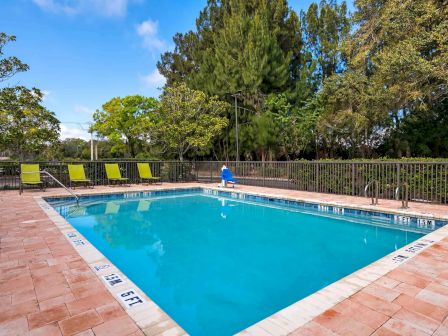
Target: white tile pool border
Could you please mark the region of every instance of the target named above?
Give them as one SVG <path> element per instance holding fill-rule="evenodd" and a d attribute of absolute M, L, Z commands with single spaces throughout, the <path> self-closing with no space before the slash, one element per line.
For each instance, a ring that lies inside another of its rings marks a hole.
<path fill-rule="evenodd" d="M 430 246 L 448 236 L 448 225 L 434 231 L 337 281 L 260 321 L 237 334 L 243 336 L 268 336 L 287 335 L 337 304 L 341 302 L 409 260 Z M 34 196 L 35 200 L 75 249 L 91 268 L 104 285 L 122 306 L 127 313 L 146 335 L 187 335 L 187 333 L 123 273 L 92 245 L 69 223 L 46 202 L 42 196 Z M 198 185 L 197 187 L 185 186 L 148 188 L 147 190 L 129 191 L 116 191 L 96 193 L 78 193 L 79 196 L 88 196 L 157 191 L 171 191 L 189 189 L 204 189 L 229 192 L 287 200 L 299 201 L 327 206 L 344 207 L 378 212 L 446 220 L 448 217 L 436 217 L 431 214 L 396 210 L 383 209 L 379 207 L 355 205 L 336 202 L 329 202 L 290 196 L 285 196 L 258 192 Z M 108 285 L 103 276 L 115 273 L 124 282 L 118 285 L 112 286 Z M 131 297 L 127 302 L 136 302 L 129 307 L 119 294 L 126 293 L 126 298 Z M 56 198 L 60 196 L 50 196 Z M 137 298 L 132 293 L 137 294 Z"/>

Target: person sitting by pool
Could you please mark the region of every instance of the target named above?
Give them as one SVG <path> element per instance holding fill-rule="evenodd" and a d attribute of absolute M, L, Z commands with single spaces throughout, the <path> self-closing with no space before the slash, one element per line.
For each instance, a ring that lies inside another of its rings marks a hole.
<path fill-rule="evenodd" d="M 227 183 L 231 183 L 233 187 L 237 182 L 237 181 L 233 176 L 231 171 L 224 165 L 223 166 L 221 170 L 221 176 L 222 182 L 221 186 L 224 187 L 228 186 L 227 185 Z"/>

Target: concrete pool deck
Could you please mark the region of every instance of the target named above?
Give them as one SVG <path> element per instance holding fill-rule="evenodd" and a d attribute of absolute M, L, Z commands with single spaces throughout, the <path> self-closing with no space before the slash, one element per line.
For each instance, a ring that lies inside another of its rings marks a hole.
<path fill-rule="evenodd" d="M 140 328 L 111 293 L 56 225 L 38 204 L 40 196 L 67 195 L 63 189 L 51 189 L 44 192 L 27 189 L 21 197 L 17 191 L 0 191 L 0 335 L 178 335 L 184 332 L 173 325 L 155 325 L 150 328 Z M 372 272 L 351 285 L 351 291 L 332 293 L 336 304 L 314 295 L 305 312 L 291 310 L 289 315 L 274 315 L 241 332 L 242 335 L 353 335 L 448 335 L 448 226 L 437 231 L 439 239 L 384 274 Z M 410 209 L 400 209 L 401 202 L 379 199 L 379 206 L 369 206 L 370 199 L 355 197 L 246 186 L 239 186 L 234 190 L 245 192 L 298 199 L 311 202 L 322 202 L 349 207 L 426 216 L 448 219 L 448 206 L 409 202 Z M 77 194 L 124 192 L 185 187 L 216 187 L 216 184 L 183 183 L 179 184 L 165 183 L 161 186 L 105 187 L 100 185 L 94 189 L 76 189 Z M 296 325 L 295 331 L 290 329 Z"/>

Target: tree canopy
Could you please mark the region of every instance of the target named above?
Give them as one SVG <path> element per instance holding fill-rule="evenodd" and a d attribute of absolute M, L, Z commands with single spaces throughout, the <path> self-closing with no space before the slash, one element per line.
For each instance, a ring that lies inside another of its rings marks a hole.
<path fill-rule="evenodd" d="M 323 0 L 298 13 L 289 7 L 287 0 L 208 0 L 196 20 L 196 30 L 175 33 L 173 50 L 163 53 L 157 65 L 159 71 L 167 80 L 160 100 L 137 95 L 113 98 L 95 112 L 93 129 L 102 137 L 102 150 L 110 157 L 192 158 L 196 159 L 291 160 L 295 159 L 406 157 L 415 156 L 448 157 L 448 7 L 445 0 L 355 0 L 353 13 L 348 13 L 345 1 Z M 14 87 L 0 89 L 0 108 L 0 150 L 6 150 L 18 157 L 31 157 L 56 144 L 60 125 L 54 115 L 42 106 L 42 93 L 36 89 Z M 28 71 L 28 66 L 14 56 L 4 57 L 4 46 L 16 38 L 0 32 L 0 83 L 19 72 Z M 86 144 L 70 140 L 61 144 L 65 154 L 86 157 Z M 235 135 L 238 134 L 238 157 Z"/>
<path fill-rule="evenodd" d="M 38 157 L 45 158 L 51 156 L 50 149 L 58 144 L 60 127 L 59 120 L 55 117 L 54 113 L 47 110 L 42 104 L 43 98 L 43 94 L 40 90 L 35 88 L 29 89 L 23 86 L 0 87 L 0 151 L 4 151 L 14 158 L 23 160 Z M 0 82 L 5 81 L 19 72 L 27 71 L 29 66 L 13 56 L 3 58 L 5 45 L 10 42 L 15 41 L 15 36 L 10 36 L 0 32 Z"/>
<path fill-rule="evenodd" d="M 102 106 L 102 110 L 98 110 L 93 114 L 94 123 L 91 130 L 98 132 L 99 135 L 105 137 L 115 145 L 111 148 L 112 153 L 121 151 L 126 147 L 131 157 L 136 157 L 137 153 L 142 150 L 145 144 L 149 144 L 151 137 L 151 131 L 155 115 L 155 111 L 158 105 L 157 99 L 149 98 L 138 95 L 133 96 L 128 96 L 123 98 L 119 97 L 114 98 L 107 102 Z"/>
<path fill-rule="evenodd" d="M 238 93 L 241 153 L 247 159 L 264 159 L 267 152 L 272 159 L 339 157 L 344 158 L 390 156 L 394 157 L 422 155 L 434 156 L 447 155 L 447 134 L 442 130 L 436 134 L 431 133 L 428 124 L 444 125 L 446 118 L 448 63 L 448 5 L 442 0 L 394 0 L 388 1 L 356 0 L 354 14 L 348 15 L 346 3 L 327 0 L 311 4 L 307 10 L 298 14 L 288 7 L 287 0 L 225 0 L 219 1 L 209 0 L 196 21 L 196 30 L 177 34 L 174 38 L 175 50 L 163 54 L 158 65 L 159 70 L 167 79 L 167 88 L 182 81 L 189 86 L 233 103 L 233 94 Z M 227 159 L 236 154 L 234 136 L 237 118 L 228 113 L 229 124 L 224 133 L 215 139 L 214 146 L 219 151 L 215 157 Z"/>
<path fill-rule="evenodd" d="M 178 84 L 167 88 L 161 98 L 160 105 L 157 111 L 154 129 L 155 138 L 164 148 L 166 152 L 175 154 L 178 159 L 183 160 L 186 154 L 192 151 L 199 151 L 207 149 L 211 144 L 213 139 L 227 126 L 227 120 L 224 115 L 229 106 L 227 103 L 219 100 L 215 97 L 209 97 L 204 92 L 188 88 L 186 84 Z"/>

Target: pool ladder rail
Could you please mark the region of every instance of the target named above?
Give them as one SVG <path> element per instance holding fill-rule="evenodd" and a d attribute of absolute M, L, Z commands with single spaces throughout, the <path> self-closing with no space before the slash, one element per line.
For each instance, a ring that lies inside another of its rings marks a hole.
<path fill-rule="evenodd" d="M 395 190 L 395 198 L 396 200 L 400 200 L 400 196 L 399 192 L 400 190 L 402 191 L 401 195 L 402 207 L 400 208 L 405 209 L 409 208 L 408 204 L 409 194 L 409 187 L 408 183 L 404 182 L 403 184 L 397 186 L 397 187 Z M 403 195 L 403 189 L 404 191 L 404 198 Z"/>
<path fill-rule="evenodd" d="M 378 205 L 379 187 L 379 181 L 377 180 L 372 180 L 366 185 L 364 189 L 364 193 L 365 197 L 368 197 L 368 190 L 370 186 L 374 185 L 375 187 L 374 192 L 371 197 L 371 205 Z"/>
<path fill-rule="evenodd" d="M 75 198 L 76 202 L 76 203 L 79 207 L 79 196 L 78 196 L 68 188 L 61 182 L 58 179 L 48 172 L 44 170 L 40 171 L 34 172 L 22 172 L 22 174 L 33 174 L 38 173 L 46 175 L 52 179 L 58 184 L 62 187 Z"/>

